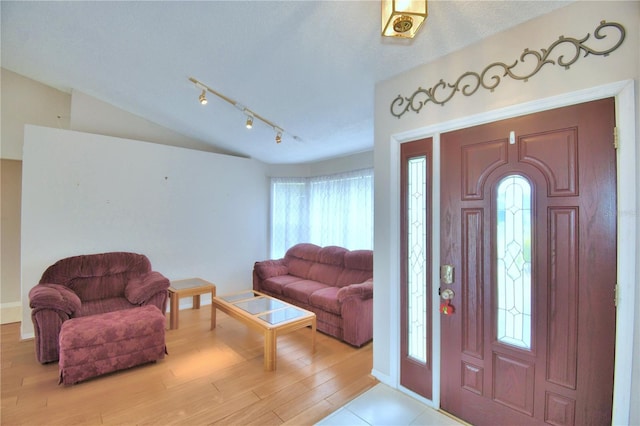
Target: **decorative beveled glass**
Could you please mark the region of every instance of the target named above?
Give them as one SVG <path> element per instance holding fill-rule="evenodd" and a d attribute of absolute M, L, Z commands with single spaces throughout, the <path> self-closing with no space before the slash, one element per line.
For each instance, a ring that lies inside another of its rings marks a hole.
<path fill-rule="evenodd" d="M 427 208 L 428 203 L 426 185 L 427 163 L 425 155 L 409 159 L 407 165 L 407 247 L 408 258 L 407 273 L 408 356 L 424 363 L 427 361 L 427 329 L 426 318 L 427 312 L 426 275 L 428 271 L 426 254 L 427 250 L 426 244 Z"/>
<path fill-rule="evenodd" d="M 496 264 L 497 278 L 497 338 L 500 342 L 526 349 L 531 349 L 532 300 L 531 255 L 532 234 L 531 183 L 521 175 L 510 175 L 501 180 L 497 188 Z"/>

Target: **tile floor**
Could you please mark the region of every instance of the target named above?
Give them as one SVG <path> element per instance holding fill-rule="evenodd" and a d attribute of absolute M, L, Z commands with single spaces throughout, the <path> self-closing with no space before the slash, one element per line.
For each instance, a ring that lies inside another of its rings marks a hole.
<path fill-rule="evenodd" d="M 405 426 L 414 425 L 437 426 L 460 426 L 460 423 L 413 398 L 383 384 L 378 384 L 335 412 L 318 422 L 317 426 L 365 426 L 369 425 L 390 426 Z"/>

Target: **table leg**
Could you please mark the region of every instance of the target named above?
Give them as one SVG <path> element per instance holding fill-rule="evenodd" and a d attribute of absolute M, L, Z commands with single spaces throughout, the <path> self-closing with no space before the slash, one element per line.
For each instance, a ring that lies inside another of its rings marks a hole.
<path fill-rule="evenodd" d="M 315 353 L 316 347 L 316 318 L 314 317 L 312 321 L 311 327 L 312 339 L 312 353 Z"/>
<path fill-rule="evenodd" d="M 193 309 L 199 309 L 200 307 L 200 296 L 199 294 L 193 296 Z"/>
<path fill-rule="evenodd" d="M 216 310 L 215 306 L 213 302 L 214 296 L 215 298 L 216 290 L 214 286 L 211 291 L 211 301 L 212 299 L 211 306 L 211 330 L 215 329 L 216 325 Z"/>
<path fill-rule="evenodd" d="M 177 329 L 179 321 L 179 298 L 177 294 L 171 292 L 169 293 L 170 299 L 170 329 Z"/>
<path fill-rule="evenodd" d="M 266 330 L 264 340 L 265 340 L 264 357 L 264 371 L 274 371 L 276 368 L 277 346 L 277 336 L 275 330 Z"/>

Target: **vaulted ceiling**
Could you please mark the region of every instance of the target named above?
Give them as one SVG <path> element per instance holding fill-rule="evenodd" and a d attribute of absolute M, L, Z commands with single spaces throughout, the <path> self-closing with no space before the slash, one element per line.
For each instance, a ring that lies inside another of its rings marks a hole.
<path fill-rule="evenodd" d="M 99 1 L 15 2 L 2 0 L 1 57 L 2 67 L 64 91 L 77 90 L 209 145 L 269 163 L 303 163 L 371 150 L 373 146 L 374 91 L 376 83 L 462 48 L 490 35 L 566 5 L 571 1 L 429 1 L 429 18 L 413 41 L 380 37 L 380 3 L 376 1 L 129 1 L 119 2 Z M 245 117 L 240 110 L 209 94 L 208 106 L 198 104 L 199 91 L 188 77 L 193 77 L 277 124 L 285 130 L 281 144 L 276 144 L 274 130 L 257 121 L 250 131 L 244 127 Z"/>

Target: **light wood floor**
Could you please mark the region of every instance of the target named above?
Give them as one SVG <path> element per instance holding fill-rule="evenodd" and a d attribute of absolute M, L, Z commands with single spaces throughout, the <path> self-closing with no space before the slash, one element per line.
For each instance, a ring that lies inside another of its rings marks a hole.
<path fill-rule="evenodd" d="M 19 341 L 19 323 L 1 325 L 1 425 L 20 425 L 182 424 L 187 425 L 223 424 L 234 425 L 278 425 L 282 424 L 307 425 L 316 423 L 377 383 L 370 374 L 372 367 L 372 344 L 356 349 L 320 333 L 316 337 L 316 352 L 311 354 L 310 329 L 306 328 L 278 338 L 277 371 L 263 372 L 263 336 L 218 311 L 218 325 L 215 331 L 209 330 L 210 305 L 198 310 L 184 310 L 180 312 L 180 330 L 167 330 L 166 339 L 169 355 L 159 362 L 111 374 L 72 386 L 58 385 L 58 363 L 42 365 L 35 360 L 33 340 Z"/>

